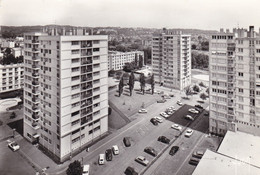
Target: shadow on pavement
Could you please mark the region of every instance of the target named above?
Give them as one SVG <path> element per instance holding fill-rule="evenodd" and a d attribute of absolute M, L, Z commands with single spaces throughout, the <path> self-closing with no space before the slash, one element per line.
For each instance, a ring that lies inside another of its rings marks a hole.
<path fill-rule="evenodd" d="M 10 128 L 15 129 L 16 129 L 17 132 L 22 136 L 23 136 L 23 119 L 19 119 L 21 120 L 17 120 L 13 122 L 11 122 L 7 124 Z"/>

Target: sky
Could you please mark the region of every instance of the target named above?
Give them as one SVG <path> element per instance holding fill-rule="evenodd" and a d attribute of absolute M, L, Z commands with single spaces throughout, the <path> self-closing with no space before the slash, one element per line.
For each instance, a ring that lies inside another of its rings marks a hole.
<path fill-rule="evenodd" d="M 0 25 L 9 25 L 13 26 L 30 25 L 46 25 L 50 24 L 67 25 L 93 27 L 105 27 L 109 26 L 116 27 L 125 27 L 172 28 L 185 28 L 220 30 L 220 28 L 227 28 L 231 29 L 235 27 L 239 27 L 248 28 L 249 25 L 253 25 L 258 29 L 260 25 L 260 0 L 0 0 Z"/>

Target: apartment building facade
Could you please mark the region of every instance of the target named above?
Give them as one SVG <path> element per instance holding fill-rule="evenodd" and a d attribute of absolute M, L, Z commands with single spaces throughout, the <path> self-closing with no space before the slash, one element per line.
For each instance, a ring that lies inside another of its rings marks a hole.
<path fill-rule="evenodd" d="M 51 32 L 45 33 L 28 33 L 24 35 L 25 49 L 25 76 L 24 99 L 24 137 L 33 143 L 37 143 L 58 157 L 61 162 L 69 158 L 69 157 L 85 147 L 94 140 L 100 137 L 108 131 L 108 99 L 107 58 L 108 47 L 107 36 L 97 35 L 88 35 L 84 29 L 73 29 L 70 31 L 52 29 Z"/>
<path fill-rule="evenodd" d="M 153 35 L 152 52 L 152 63 L 153 71 L 155 82 L 166 87 L 182 90 L 191 84 L 191 36 L 182 34 L 180 31 L 174 31 L 164 30 L 163 33 Z"/>
<path fill-rule="evenodd" d="M 113 51 L 109 51 L 108 58 L 108 70 L 122 70 L 124 67 L 125 63 L 130 63 L 136 60 L 137 58 L 137 63 L 139 63 L 139 59 L 142 59 L 142 65 L 144 65 L 144 52 L 142 51 L 137 51 L 125 52 Z M 143 58 L 140 58 L 141 57 Z"/>
<path fill-rule="evenodd" d="M 210 128 L 210 132 L 221 135 L 225 134 L 227 130 L 238 131 L 249 133 L 256 135 L 260 135 L 260 37 L 255 34 L 253 26 L 251 26 L 249 30 L 241 29 L 234 29 L 232 34 L 228 30 L 226 33 L 222 30 L 220 33 L 212 35 L 212 38 L 210 42 L 210 59 L 209 63 L 210 71 L 210 118 L 209 122 Z"/>
<path fill-rule="evenodd" d="M 22 63 L 18 63 L 16 64 L 12 64 L 4 65 L 0 64 L 0 93 L 9 92 L 15 90 L 17 90 L 23 88 L 24 78 L 24 64 Z"/>

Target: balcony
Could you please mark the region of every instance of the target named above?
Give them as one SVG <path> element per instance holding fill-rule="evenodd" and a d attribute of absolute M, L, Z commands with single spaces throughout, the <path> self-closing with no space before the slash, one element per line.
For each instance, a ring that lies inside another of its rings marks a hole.
<path fill-rule="evenodd" d="M 32 67 L 34 69 L 39 69 L 41 67 L 38 65 L 33 64 Z"/>
<path fill-rule="evenodd" d="M 32 90 L 32 93 L 37 95 L 41 92 L 39 90 Z"/>
<path fill-rule="evenodd" d="M 39 98 L 32 98 L 32 102 L 35 103 L 39 103 L 40 99 L 39 101 Z"/>
<path fill-rule="evenodd" d="M 234 111 L 232 110 L 228 110 L 228 114 L 230 115 L 234 115 Z"/>
<path fill-rule="evenodd" d="M 40 110 L 39 106 L 37 105 L 33 105 L 32 108 L 33 111 L 35 112 Z"/>
<path fill-rule="evenodd" d="M 35 44 L 39 44 L 39 40 L 32 40 L 32 43 Z"/>
<path fill-rule="evenodd" d="M 91 93 L 83 94 L 81 95 L 81 99 L 83 99 L 93 96 L 92 91 Z"/>
<path fill-rule="evenodd" d="M 93 77 L 91 76 L 87 76 L 89 77 L 81 77 L 81 82 L 89 81 L 93 80 Z"/>
<path fill-rule="evenodd" d="M 33 122 L 32 125 L 32 127 L 36 130 L 40 129 L 40 127 L 37 122 Z"/>
<path fill-rule="evenodd" d="M 35 120 L 39 120 L 39 114 L 38 113 L 34 113 L 32 116 L 33 119 Z"/>
<path fill-rule="evenodd" d="M 32 85 L 35 86 L 39 86 L 39 81 L 32 81 Z"/>
<path fill-rule="evenodd" d="M 87 90 L 92 88 L 94 87 L 90 84 L 86 85 L 87 86 L 83 85 L 81 88 L 81 90 Z"/>
<path fill-rule="evenodd" d="M 32 76 L 37 77 L 39 76 L 39 73 L 32 73 Z"/>

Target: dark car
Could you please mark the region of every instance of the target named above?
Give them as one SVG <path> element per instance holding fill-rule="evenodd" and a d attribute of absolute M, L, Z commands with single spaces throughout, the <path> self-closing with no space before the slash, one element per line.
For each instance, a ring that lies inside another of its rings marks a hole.
<path fill-rule="evenodd" d="M 124 173 L 127 175 L 138 175 L 138 174 L 135 170 L 135 169 L 129 166 L 130 167 L 127 167 Z"/>
<path fill-rule="evenodd" d="M 160 100 L 158 100 L 157 103 L 165 103 L 167 101 L 164 99 Z"/>
<path fill-rule="evenodd" d="M 177 146 L 173 146 L 170 151 L 169 153 L 171 156 L 175 155 L 175 154 L 179 149 L 179 147 Z"/>
<path fill-rule="evenodd" d="M 153 118 L 149 121 L 154 125 L 158 125 L 158 121 L 154 118 Z"/>
<path fill-rule="evenodd" d="M 195 165 L 198 165 L 199 161 L 200 160 L 192 157 L 189 161 L 189 164 L 197 166 Z"/>
<path fill-rule="evenodd" d="M 163 143 L 169 144 L 170 141 L 171 140 L 164 136 L 159 136 L 158 138 L 158 142 L 159 141 Z"/>
<path fill-rule="evenodd" d="M 125 137 L 124 136 L 123 141 L 126 147 L 130 147 L 131 146 L 130 137 Z"/>
<path fill-rule="evenodd" d="M 157 156 L 157 152 L 154 148 L 150 147 L 146 147 L 144 150 L 144 152 L 145 152 L 155 157 Z"/>
<path fill-rule="evenodd" d="M 108 149 L 105 151 L 106 159 L 108 161 L 112 161 L 112 149 Z"/>
<path fill-rule="evenodd" d="M 204 115 L 205 116 L 209 116 L 209 112 L 205 112 Z"/>
<path fill-rule="evenodd" d="M 200 159 L 203 157 L 204 153 L 204 151 L 196 151 L 191 155 L 194 157 Z"/>
<path fill-rule="evenodd" d="M 200 105 L 195 105 L 196 108 L 202 109 L 204 108 Z"/>

